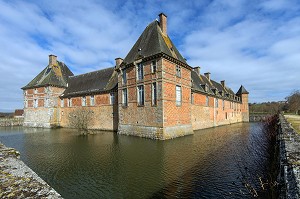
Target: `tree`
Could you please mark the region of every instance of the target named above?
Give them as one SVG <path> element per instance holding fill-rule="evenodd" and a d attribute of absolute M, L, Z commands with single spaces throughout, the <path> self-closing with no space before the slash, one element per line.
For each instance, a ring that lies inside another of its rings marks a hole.
<path fill-rule="evenodd" d="M 294 112 L 299 114 L 300 108 L 300 91 L 298 90 L 297 90 L 293 92 L 287 97 L 286 98 L 286 99 L 288 103 L 288 109 L 292 112 Z"/>
<path fill-rule="evenodd" d="M 87 134 L 88 130 L 91 126 L 93 123 L 93 118 L 94 112 L 86 108 L 81 107 L 76 109 L 69 114 L 69 123 L 70 127 L 72 127 L 78 129 L 81 133 L 86 134 Z"/>

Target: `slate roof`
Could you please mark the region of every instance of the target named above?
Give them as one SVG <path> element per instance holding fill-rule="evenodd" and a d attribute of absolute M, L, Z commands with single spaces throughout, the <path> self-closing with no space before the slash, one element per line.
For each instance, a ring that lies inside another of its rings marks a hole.
<path fill-rule="evenodd" d="M 62 97 L 64 98 L 69 97 L 87 95 L 93 93 L 98 93 L 111 90 L 117 86 L 118 80 L 117 73 L 114 69 L 114 67 L 110 67 L 112 68 L 108 68 L 88 73 L 70 77 L 68 82 L 68 86 L 67 88 L 61 96 Z"/>
<path fill-rule="evenodd" d="M 222 84 L 217 82 L 213 80 L 207 80 L 209 79 L 205 76 L 200 74 L 199 76 L 195 71 L 191 71 L 192 86 L 192 90 L 207 94 L 216 96 L 220 98 L 224 98 L 228 99 L 235 100 L 234 95 L 235 97 L 235 93 L 228 87 L 227 86 L 223 87 Z M 205 92 L 205 85 L 207 85 L 207 89 Z M 223 95 L 221 95 L 221 90 L 223 93 Z M 217 92 L 213 92 L 215 91 L 216 88 L 217 90 Z"/>
<path fill-rule="evenodd" d="M 168 36 L 163 34 L 159 25 L 159 21 L 154 21 L 148 25 L 136 42 L 125 58 L 123 62 L 127 64 L 129 64 L 133 62 L 138 59 L 154 55 L 161 53 L 163 53 L 176 59 L 186 64 L 185 60 L 179 52 Z"/>
<path fill-rule="evenodd" d="M 236 94 L 237 95 L 245 94 L 249 94 L 249 93 L 241 84 L 241 86 Z"/>
<path fill-rule="evenodd" d="M 73 76 L 73 74 L 67 66 L 62 62 L 57 61 L 57 64 L 55 65 L 49 65 L 31 81 L 25 86 L 21 89 L 26 89 L 40 87 L 48 86 L 50 85 L 60 87 L 67 87 L 68 78 L 69 76 Z"/>

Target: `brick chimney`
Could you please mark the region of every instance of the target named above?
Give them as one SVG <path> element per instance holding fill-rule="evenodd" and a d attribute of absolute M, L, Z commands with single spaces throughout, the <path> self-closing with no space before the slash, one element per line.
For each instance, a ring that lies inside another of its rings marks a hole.
<path fill-rule="evenodd" d="M 199 77 L 200 75 L 200 71 L 201 67 L 199 66 L 194 67 L 193 69 L 198 75 Z"/>
<path fill-rule="evenodd" d="M 117 58 L 115 59 L 116 63 L 116 66 L 114 67 L 118 68 L 119 68 L 119 67 L 123 61 L 123 59 L 121 58 Z"/>
<path fill-rule="evenodd" d="M 204 73 L 204 74 L 209 81 L 210 81 L 210 72 L 206 72 L 208 73 Z"/>
<path fill-rule="evenodd" d="M 163 33 L 163 34 L 167 35 L 167 17 L 164 13 L 160 13 L 159 15 L 160 23 L 160 27 Z"/>
<path fill-rule="evenodd" d="M 57 63 L 57 56 L 53 55 L 49 55 L 49 65 L 51 66 L 52 65 L 56 65 Z"/>
<path fill-rule="evenodd" d="M 224 89 L 225 87 L 225 80 L 223 80 L 222 79 L 221 84 L 223 87 Z"/>

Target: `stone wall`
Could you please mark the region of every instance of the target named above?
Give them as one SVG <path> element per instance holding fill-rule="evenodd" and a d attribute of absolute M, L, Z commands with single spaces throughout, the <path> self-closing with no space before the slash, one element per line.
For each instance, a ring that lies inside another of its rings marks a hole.
<path fill-rule="evenodd" d="M 24 118 L 23 117 L 19 117 L 17 118 L 0 118 L 0 126 L 4 127 L 5 126 L 22 126 L 24 121 Z"/>
<path fill-rule="evenodd" d="M 279 136 L 280 158 L 280 173 L 277 180 L 281 183 L 280 190 L 280 198 L 288 198 L 295 199 L 300 197 L 300 135 L 296 133 L 290 124 L 286 120 L 283 115 L 279 116 L 280 121 Z"/>
<path fill-rule="evenodd" d="M 20 155 L 19 152 L 12 148 L 8 148 L 0 143 L 0 198 L 51 198 L 55 199 L 58 198 L 62 198 L 60 194 L 59 194 L 44 181 L 32 170 L 27 166 L 19 159 Z"/>

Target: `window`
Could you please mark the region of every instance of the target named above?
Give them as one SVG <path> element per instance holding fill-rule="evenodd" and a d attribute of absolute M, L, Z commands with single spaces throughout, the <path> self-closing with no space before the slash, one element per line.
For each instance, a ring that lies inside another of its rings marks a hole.
<path fill-rule="evenodd" d="M 206 96 L 206 106 L 209 106 L 209 98 L 210 97 Z"/>
<path fill-rule="evenodd" d="M 34 92 L 35 95 L 37 93 L 37 89 L 35 87 Z"/>
<path fill-rule="evenodd" d="M 90 106 L 94 106 L 95 105 L 95 101 L 94 96 L 93 94 L 90 98 Z"/>
<path fill-rule="evenodd" d="M 125 88 L 124 90 L 123 88 L 122 96 L 122 100 L 123 106 L 127 106 L 128 104 L 127 90 L 127 88 Z"/>
<path fill-rule="evenodd" d="M 28 106 L 28 101 L 26 99 L 24 102 L 24 107 L 27 108 Z"/>
<path fill-rule="evenodd" d="M 218 99 L 216 97 L 215 102 L 215 107 L 218 108 Z"/>
<path fill-rule="evenodd" d="M 34 99 L 34 108 L 37 108 L 38 106 L 38 100 L 36 99 Z"/>
<path fill-rule="evenodd" d="M 70 98 L 68 98 L 68 107 L 71 107 L 72 105 L 72 99 Z"/>
<path fill-rule="evenodd" d="M 143 80 L 144 76 L 143 65 L 142 63 L 139 63 L 137 67 L 137 80 Z"/>
<path fill-rule="evenodd" d="M 195 93 L 191 92 L 191 104 L 194 104 L 194 94 Z"/>
<path fill-rule="evenodd" d="M 125 84 L 126 84 L 127 80 L 126 69 L 122 69 L 122 83 Z"/>
<path fill-rule="evenodd" d="M 84 97 L 86 96 L 82 97 L 82 106 L 86 106 L 86 97 Z"/>
<path fill-rule="evenodd" d="M 225 102 L 226 101 L 222 100 L 222 105 L 224 111 L 225 109 Z"/>
<path fill-rule="evenodd" d="M 179 106 L 181 105 L 181 99 L 182 101 L 181 97 L 182 99 L 181 94 L 182 94 L 181 91 L 181 86 L 176 86 L 176 105 Z"/>
<path fill-rule="evenodd" d="M 64 107 L 64 99 L 61 99 L 61 107 Z"/>
<path fill-rule="evenodd" d="M 44 107 L 49 107 L 49 98 L 46 98 L 44 102 Z"/>
<path fill-rule="evenodd" d="M 138 104 L 139 106 L 143 106 L 144 104 L 144 87 L 145 86 L 141 85 L 137 87 L 137 91 L 138 91 L 137 95 L 138 99 Z"/>
<path fill-rule="evenodd" d="M 181 67 L 177 65 L 176 66 L 176 76 L 181 77 Z"/>
<path fill-rule="evenodd" d="M 115 93 L 110 93 L 110 103 L 111 105 L 115 103 Z"/>
<path fill-rule="evenodd" d="M 155 73 L 157 70 L 157 61 L 155 60 L 156 61 L 152 61 L 151 70 L 152 73 Z"/>
<path fill-rule="evenodd" d="M 152 105 L 157 105 L 157 84 L 156 83 L 152 83 Z"/>
<path fill-rule="evenodd" d="M 49 91 L 49 87 L 45 87 L 45 93 L 48 93 Z"/>

